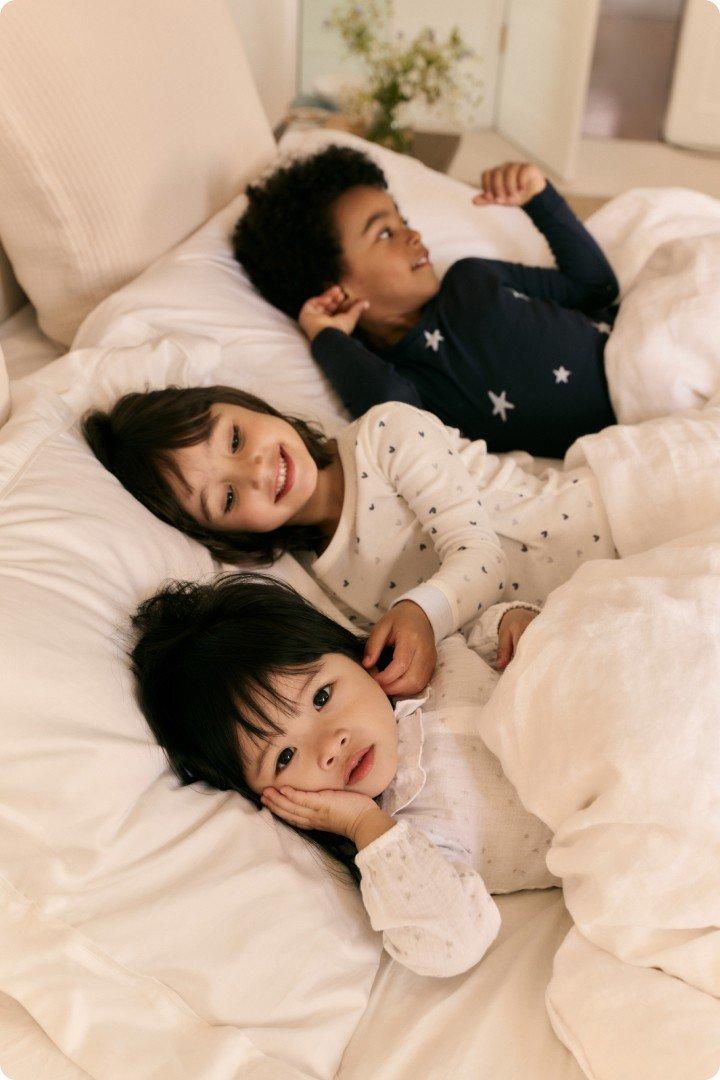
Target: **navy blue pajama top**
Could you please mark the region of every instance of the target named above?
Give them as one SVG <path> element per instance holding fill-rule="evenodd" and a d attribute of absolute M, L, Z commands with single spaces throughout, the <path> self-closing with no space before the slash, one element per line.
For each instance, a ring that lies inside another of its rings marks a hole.
<path fill-rule="evenodd" d="M 616 422 L 608 392 L 603 360 L 604 348 L 616 314 L 617 280 L 601 249 L 548 181 L 546 188 L 523 208 L 548 241 L 557 262 L 557 270 L 480 258 L 463 258 L 450 267 L 436 296 L 423 308 L 419 322 L 397 343 L 387 348 L 371 350 L 358 335 L 349 336 L 331 327 L 319 332 L 312 344 L 313 356 L 354 418 L 380 402 L 401 401 L 429 410 L 471 439 L 485 439 L 491 452 L 521 449 L 537 455 L 561 457 L 575 439 Z"/>

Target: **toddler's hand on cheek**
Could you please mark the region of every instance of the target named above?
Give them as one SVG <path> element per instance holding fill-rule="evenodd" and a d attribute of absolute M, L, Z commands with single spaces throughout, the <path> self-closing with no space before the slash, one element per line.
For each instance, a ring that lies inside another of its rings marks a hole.
<path fill-rule="evenodd" d="M 261 802 L 274 814 L 289 824 L 304 830 L 318 830 L 346 836 L 360 848 L 371 841 L 366 838 L 371 832 L 378 836 L 394 823 L 369 796 L 352 791 L 329 789 L 313 792 L 283 786 L 279 789 L 270 787 L 263 789 Z"/>

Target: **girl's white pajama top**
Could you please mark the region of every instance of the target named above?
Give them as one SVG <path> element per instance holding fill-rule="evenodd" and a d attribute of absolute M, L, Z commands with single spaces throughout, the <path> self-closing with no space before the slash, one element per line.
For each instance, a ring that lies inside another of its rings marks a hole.
<path fill-rule="evenodd" d="M 405 404 L 391 402 L 376 406 L 338 435 L 338 450 L 344 474 L 345 493 L 339 524 L 329 546 L 308 567 L 357 626 L 369 626 L 400 599 L 412 599 L 426 612 L 438 641 L 471 621 L 502 598 L 540 603 L 585 560 L 617 556 L 596 479 L 587 465 L 570 471 L 550 467 L 535 475 L 533 458 L 521 452 L 501 455 L 488 454 L 484 440 L 470 441 L 426 411 Z"/>
<path fill-rule="evenodd" d="M 547 870 L 545 858 L 552 834 L 541 821 L 525 810 L 498 763 L 478 734 L 477 715 L 500 676 L 467 646 L 462 636 L 456 633 L 439 645 L 439 664 L 424 698 L 399 700 L 396 709 L 399 742 L 397 775 L 378 801 L 397 823 L 359 852 L 355 861 L 362 874 L 361 893 L 373 928 L 383 933 L 384 947 L 394 958 L 417 973 L 430 976 L 452 976 L 477 964 L 497 935 L 501 914 L 489 893 L 551 886 L 559 883 Z M 499 620 L 512 604 L 496 606 L 484 614 L 475 629 L 480 654 L 495 653 Z"/>

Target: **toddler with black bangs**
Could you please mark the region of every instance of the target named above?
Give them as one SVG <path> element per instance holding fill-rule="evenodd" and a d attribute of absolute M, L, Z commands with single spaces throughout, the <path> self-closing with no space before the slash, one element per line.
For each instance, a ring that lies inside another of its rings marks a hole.
<path fill-rule="evenodd" d="M 484 439 L 492 452 L 520 449 L 543 456 L 561 457 L 576 438 L 615 423 L 604 367 L 604 350 L 615 319 L 618 282 L 600 247 L 535 164 L 513 162 L 485 171 L 475 205 L 520 206 L 549 242 L 558 269 L 537 268 L 488 258 L 464 258 L 451 265 L 441 283 L 419 232 L 408 223 L 389 192 L 383 171 L 366 155 L 348 147 L 332 145 L 315 155 L 285 164 L 263 182 L 247 187 L 249 205 L 234 230 L 234 254 L 262 296 L 298 322 L 311 343 L 312 354 L 354 418 L 379 403 L 398 401 L 423 407 L 471 439 Z"/>
<path fill-rule="evenodd" d="M 441 665 L 426 692 L 414 700 L 391 701 L 361 664 L 364 642 L 312 606 L 286 584 L 258 574 L 236 573 L 205 583 L 175 583 L 142 604 L 133 621 L 138 637 L 131 655 L 141 706 L 152 730 L 182 784 L 203 781 L 218 789 L 237 791 L 259 809 L 264 807 L 319 846 L 359 884 L 369 918 L 391 956 L 421 975 L 453 976 L 478 963 L 498 932 L 501 917 L 490 893 L 556 885 L 544 862 L 551 835 L 543 823 L 528 813 L 477 733 L 474 713 L 489 696 L 498 677 L 457 635 L 444 642 Z M 487 612 L 477 634 L 478 650 L 493 657 L 500 637 L 518 639 L 536 613 L 507 603 Z"/>

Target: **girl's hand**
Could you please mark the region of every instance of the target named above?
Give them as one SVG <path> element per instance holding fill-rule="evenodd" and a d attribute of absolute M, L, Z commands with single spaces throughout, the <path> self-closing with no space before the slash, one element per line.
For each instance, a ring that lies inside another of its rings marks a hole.
<path fill-rule="evenodd" d="M 367 301 L 361 299 L 354 301 L 349 300 L 343 289 L 337 285 L 331 287 L 319 296 L 308 299 L 300 311 L 299 320 L 301 328 L 310 342 L 325 328 L 332 327 L 350 335 L 353 331 L 362 313 L 369 305 Z"/>
<path fill-rule="evenodd" d="M 525 162 L 509 162 L 483 172 L 481 179 L 482 191 L 472 198 L 475 205 L 493 205 L 522 206 L 545 189 L 547 181 L 537 165 Z"/>
<path fill-rule="evenodd" d="M 418 693 L 428 684 L 437 660 L 437 653 L 432 626 L 423 608 L 408 599 L 392 607 L 374 626 L 368 638 L 362 663 L 365 668 L 371 668 L 376 665 L 383 649 L 387 646 L 393 647 L 393 659 L 385 669 L 376 673 L 373 677 L 387 694 L 408 696 Z"/>
<path fill-rule="evenodd" d="M 301 829 L 324 831 L 348 837 L 359 849 L 365 846 L 392 826 L 395 822 L 368 796 L 357 792 L 328 789 L 317 792 L 304 791 L 284 786 L 279 789 L 268 787 L 263 790 L 261 798 L 263 805 L 284 821 Z"/>
<path fill-rule="evenodd" d="M 512 608 L 505 613 L 500 622 L 498 640 L 497 669 L 504 670 L 514 657 L 520 638 L 535 617 L 537 613 L 525 608 Z"/>

